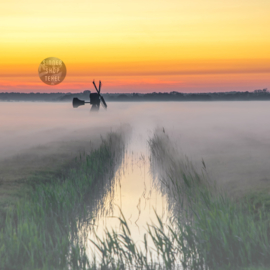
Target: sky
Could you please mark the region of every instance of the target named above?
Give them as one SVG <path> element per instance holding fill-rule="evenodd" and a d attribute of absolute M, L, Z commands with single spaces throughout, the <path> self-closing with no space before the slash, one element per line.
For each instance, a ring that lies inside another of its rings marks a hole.
<path fill-rule="evenodd" d="M 102 93 L 125 92 L 169 92 L 174 91 L 187 92 L 250 91 L 270 87 L 270 0 L 264 0 L 159 0 L 117 0 L 113 1 L 105 0 L 94 1 L 90 0 L 49 0 L 45 1 L 35 0 L 0 0 L 0 92 L 81 92 L 87 89 L 94 90 L 91 83 L 93 79 L 102 81 Z M 38 65 L 47 57 L 57 57 L 65 63 L 68 73 L 62 83 L 52 86 L 44 84 L 38 76 Z"/>

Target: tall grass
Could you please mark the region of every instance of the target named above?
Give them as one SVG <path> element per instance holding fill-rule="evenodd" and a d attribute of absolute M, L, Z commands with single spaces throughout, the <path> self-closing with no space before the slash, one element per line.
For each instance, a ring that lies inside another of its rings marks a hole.
<path fill-rule="evenodd" d="M 265 200 L 260 200 L 260 208 L 255 200 L 242 199 L 237 202 L 221 191 L 215 185 L 215 183 L 207 178 L 205 162 L 203 162 L 202 171 L 200 174 L 194 169 L 192 165 L 187 159 L 183 161 L 177 157 L 169 139 L 165 134 L 160 133 L 155 135 L 150 142 L 150 146 L 154 157 L 167 173 L 163 182 L 166 185 L 168 194 L 172 197 L 175 204 L 176 212 L 178 212 L 177 221 L 177 231 L 170 230 L 172 234 L 178 243 L 177 248 L 182 256 L 181 260 L 183 267 L 216 269 L 220 268 L 237 269 L 238 267 L 261 266 L 270 267 L 270 222 L 269 208 L 264 204 Z"/>
<path fill-rule="evenodd" d="M 82 228 L 86 228 L 85 223 L 88 214 L 84 203 L 90 196 L 96 182 L 100 181 L 104 175 L 112 171 L 123 150 L 123 142 L 121 136 L 111 132 L 103 142 L 100 147 L 89 155 L 83 154 L 78 158 L 76 168 L 70 170 L 63 179 L 52 179 L 44 184 L 38 184 L 34 186 L 33 190 L 17 203 L 16 206 L 8 210 L 6 214 L 4 227 L 0 229 L 0 269 L 87 269 L 91 268 L 86 252 L 87 243 L 82 235 L 84 233 Z"/>
<path fill-rule="evenodd" d="M 71 170 L 67 177 L 42 185 L 36 185 L 32 193 L 7 213 L 5 225 L 0 234 L 0 269 L 145 269 L 149 270 L 162 269 L 264 269 L 270 268 L 270 230 L 269 197 L 252 196 L 241 200 L 235 201 L 216 187 L 215 183 L 208 178 L 205 163 L 202 161 L 202 169 L 199 173 L 187 158 L 181 159 L 166 134 L 157 132 L 149 142 L 152 166 L 158 165 L 160 176 L 159 188 L 166 193 L 173 209 L 173 215 L 170 221 L 165 222 L 156 214 L 157 222 L 147 225 L 147 231 L 142 240 L 142 245 L 138 245 L 134 238 L 126 220 L 120 209 L 120 231 L 106 229 L 104 238 L 87 239 L 87 233 L 84 229 L 92 222 L 84 203 L 96 180 L 101 178 L 104 173 L 104 167 L 108 170 L 114 166 L 114 161 L 121 148 L 121 138 L 113 133 L 93 154 L 79 158 L 80 166 L 75 170 Z M 96 260 L 97 254 L 89 258 L 86 251 L 90 242 L 100 254 L 100 260 Z"/>
<path fill-rule="evenodd" d="M 106 231 L 104 239 L 97 238 L 91 241 L 100 252 L 101 258 L 101 269 L 227 269 L 270 269 L 270 220 L 269 209 L 265 203 L 266 199 L 254 198 L 235 201 L 217 188 L 214 182 L 209 180 L 204 161 L 202 163 L 202 171 L 198 172 L 187 158 L 180 159 L 174 147 L 167 136 L 163 132 L 155 134 L 149 143 L 152 154 L 151 161 L 157 165 L 162 173 L 160 187 L 166 194 L 174 209 L 174 216 L 170 222 L 164 222 L 157 216 L 157 223 L 147 224 L 147 232 L 142 240 L 143 248 L 139 247 L 133 239 L 126 220 L 120 210 L 119 221 L 121 225 L 121 231 Z"/>

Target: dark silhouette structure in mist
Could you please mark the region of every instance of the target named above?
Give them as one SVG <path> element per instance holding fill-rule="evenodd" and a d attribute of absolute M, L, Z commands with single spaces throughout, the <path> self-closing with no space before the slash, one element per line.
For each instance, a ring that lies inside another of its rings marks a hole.
<path fill-rule="evenodd" d="M 76 97 L 73 98 L 73 107 L 76 108 L 77 108 L 82 105 L 85 105 L 85 103 L 89 103 L 92 105 L 91 110 L 91 111 L 95 111 L 99 110 L 100 105 L 100 101 L 106 110 L 107 106 L 107 105 L 104 99 L 100 94 L 101 88 L 101 81 L 99 81 L 99 88 L 97 89 L 95 82 L 94 80 L 93 83 L 93 84 L 97 92 L 98 93 L 92 93 L 89 91 L 86 92 L 91 94 L 89 94 L 90 100 L 90 102 L 86 102 L 82 100 L 81 100 Z"/>

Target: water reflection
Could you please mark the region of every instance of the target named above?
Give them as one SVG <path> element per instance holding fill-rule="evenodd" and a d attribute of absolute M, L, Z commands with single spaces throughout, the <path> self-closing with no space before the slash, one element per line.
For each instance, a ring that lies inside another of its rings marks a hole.
<path fill-rule="evenodd" d="M 156 216 L 155 211 L 165 221 L 168 216 L 168 209 L 166 197 L 161 194 L 158 188 L 156 188 L 151 170 L 151 165 L 150 154 L 146 135 L 137 132 L 133 133 L 126 147 L 122 161 L 113 178 L 105 189 L 103 185 L 98 186 L 100 191 L 96 194 L 95 210 L 89 206 L 95 221 L 94 226 L 94 230 L 98 237 L 102 239 L 105 235 L 106 228 L 110 231 L 113 229 L 119 232 L 120 228 L 120 224 L 118 218 L 121 210 L 128 223 L 132 237 L 137 246 L 141 248 L 143 237 L 147 230 L 147 224 L 151 224 L 152 221 L 156 221 Z M 94 241 L 95 237 L 92 228 L 90 228 L 88 238 Z M 93 256 L 90 246 L 88 252 L 89 257 Z M 104 194 L 99 199 L 99 193 Z"/>

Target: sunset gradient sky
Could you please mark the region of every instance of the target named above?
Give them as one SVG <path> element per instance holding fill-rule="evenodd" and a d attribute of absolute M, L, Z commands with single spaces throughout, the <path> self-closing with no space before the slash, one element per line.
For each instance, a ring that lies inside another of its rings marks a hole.
<path fill-rule="evenodd" d="M 103 81 L 103 92 L 168 92 L 172 91 L 187 92 L 250 91 L 270 87 L 270 0 L 264 0 L 151 0 L 117 0 L 113 1 L 105 0 L 92 1 L 80 0 L 49 0 L 45 1 L 35 0 L 1 0 L 0 5 L 0 92 L 80 92 L 86 89 L 94 90 L 90 82 L 94 79 Z M 38 67 L 41 61 L 48 57 L 56 57 L 62 59 L 67 68 L 67 76 L 63 82 L 55 86 L 48 86 L 41 81 L 38 75 Z"/>

